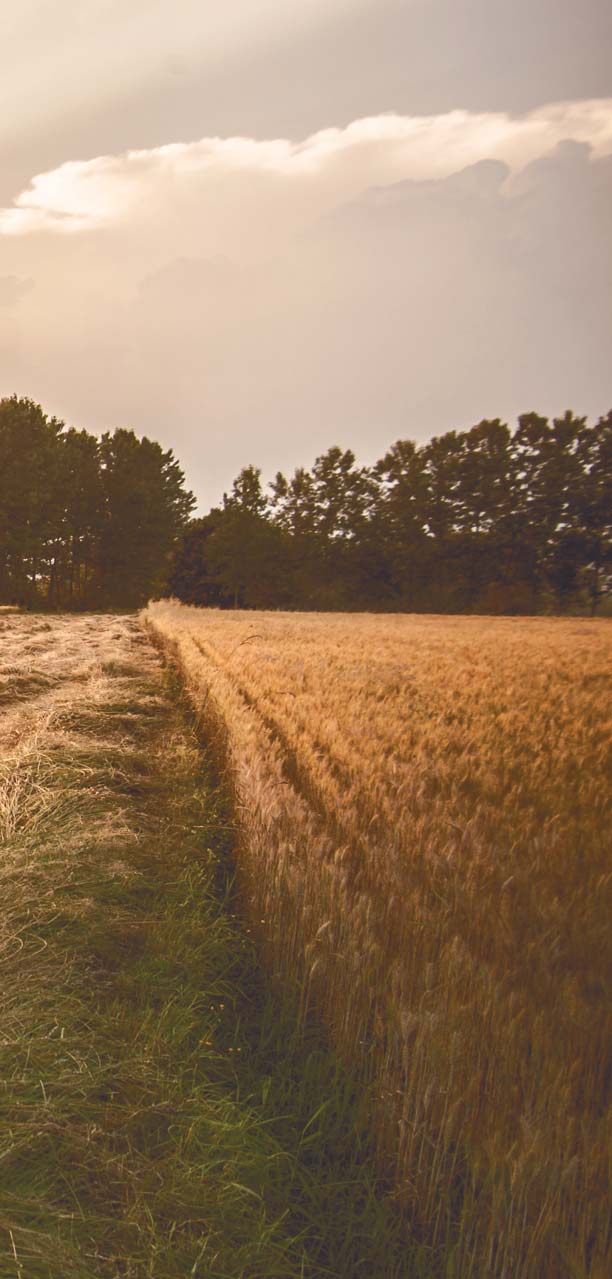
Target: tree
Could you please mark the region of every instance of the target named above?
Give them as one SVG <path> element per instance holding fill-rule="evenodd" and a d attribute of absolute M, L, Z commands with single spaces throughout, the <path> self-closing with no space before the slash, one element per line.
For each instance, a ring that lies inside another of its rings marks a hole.
<path fill-rule="evenodd" d="M 60 441 L 63 424 L 54 418 L 48 419 L 41 407 L 29 399 L 13 396 L 0 401 L 0 591 L 2 600 L 31 606 L 45 597 L 51 567 L 60 536 L 63 502 Z"/>
<path fill-rule="evenodd" d="M 224 519 L 223 512 L 215 507 L 206 517 L 191 520 L 175 544 L 167 584 L 167 593 L 186 603 L 199 606 L 220 606 L 225 603 L 227 593 L 213 569 L 210 548 L 210 539 Z"/>
<path fill-rule="evenodd" d="M 213 578 L 221 589 L 223 601 L 235 607 L 273 607 L 288 601 L 287 566 L 287 538 L 280 526 L 274 524 L 269 517 L 269 502 L 262 489 L 260 469 L 250 465 L 242 469 L 233 483 L 231 495 L 224 495 L 224 505 L 207 546 L 207 563 Z"/>
<path fill-rule="evenodd" d="M 103 523 L 103 488 L 101 479 L 99 441 L 86 431 L 71 428 L 61 435 L 61 477 L 63 498 L 62 521 L 49 580 L 48 601 L 50 605 L 67 608 L 87 607 L 95 603 L 96 580 L 99 566 L 99 544 Z"/>
<path fill-rule="evenodd" d="M 456 487 L 456 520 L 459 531 L 479 535 L 494 529 L 498 532 L 505 528 L 512 512 L 513 500 L 513 478 L 510 428 L 498 419 L 483 421 L 458 437 L 461 444 Z"/>
<path fill-rule="evenodd" d="M 317 458 L 312 469 L 312 489 L 314 498 L 315 532 L 322 546 L 327 546 L 340 539 L 352 543 L 358 539 L 367 521 L 375 491 L 368 468 L 357 467 L 355 456 L 351 450 L 343 450 L 336 445 Z"/>
<path fill-rule="evenodd" d="M 485 419 L 457 437 L 461 447 L 456 488 L 456 527 L 453 549 L 455 572 L 464 592 L 465 604 L 469 609 L 508 610 L 517 576 L 517 565 L 513 521 L 515 494 L 511 431 L 500 419 Z"/>
<path fill-rule="evenodd" d="M 585 425 L 585 419 L 575 418 L 570 411 L 562 417 L 551 421 L 535 413 L 520 415 L 512 446 L 515 481 L 515 501 L 516 525 L 524 562 L 530 571 L 534 600 L 542 586 L 553 586 L 559 581 L 558 568 L 562 547 L 573 524 L 573 492 L 580 479 L 580 464 L 577 451 L 579 436 Z"/>
<path fill-rule="evenodd" d="M 289 481 L 279 471 L 271 485 L 272 495 L 270 502 L 273 524 L 282 531 L 286 539 L 288 567 L 287 571 L 291 581 L 290 599 L 300 608 L 319 608 L 319 590 L 324 571 L 316 529 L 317 514 L 313 476 L 304 467 L 297 468 Z"/>
<path fill-rule="evenodd" d="M 224 494 L 223 502 L 224 508 L 250 514 L 264 518 L 268 511 L 268 502 L 261 485 L 261 469 L 251 465 L 242 468 L 233 483 L 231 495 Z"/>
<path fill-rule="evenodd" d="M 357 467 L 353 452 L 334 446 L 316 459 L 310 473 L 299 467 L 289 483 L 280 472 L 272 485 L 274 518 L 277 524 L 292 535 L 292 571 L 299 598 L 304 606 L 316 608 L 355 607 L 362 595 L 364 569 L 370 573 L 372 563 L 365 546 L 377 488 L 367 468 Z"/>
<path fill-rule="evenodd" d="M 425 599 L 432 568 L 432 539 L 427 530 L 428 485 L 425 453 L 411 440 L 401 440 L 396 442 L 376 465 L 373 474 L 378 489 L 372 521 L 370 539 L 383 553 L 378 569 L 379 593 L 382 599 L 394 598 L 397 606 L 410 611 L 418 608 Z"/>
<path fill-rule="evenodd" d="M 171 450 L 163 451 L 160 445 L 145 437 L 138 439 L 132 430 L 120 429 L 103 435 L 100 443 L 101 475 L 103 494 L 103 522 L 100 540 L 98 592 L 100 603 L 107 607 L 135 608 L 163 589 L 170 566 L 170 556 L 174 542 L 184 528 L 195 503 L 193 495 L 184 489 L 184 476 Z"/>
<path fill-rule="evenodd" d="M 373 468 L 359 466 L 352 451 L 335 446 L 317 457 L 310 471 L 299 467 L 289 480 L 279 471 L 266 496 L 258 467 L 243 467 L 219 509 L 200 520 L 189 519 L 195 503 L 172 451 L 125 428 L 97 437 L 47 417 L 38 404 L 15 396 L 0 401 L 0 601 L 55 608 L 134 608 L 167 588 L 189 602 L 227 607 L 376 608 L 511 612 L 586 607 L 594 614 L 612 588 L 612 412 L 592 426 L 569 411 L 552 421 L 533 412 L 521 415 L 514 433 L 499 418 L 483 420 L 465 432 L 451 431 L 420 446 L 409 440 L 398 440 Z"/>
<path fill-rule="evenodd" d="M 160 445 L 124 429 L 104 435 L 101 440 L 83 430 L 68 429 L 57 419 L 47 417 L 37 403 L 15 396 L 0 401 L 0 599 L 6 602 L 65 608 L 97 607 L 136 607 L 163 586 L 173 542 L 186 524 L 195 500 L 184 488 L 184 476 L 171 450 L 163 451 Z"/>
<path fill-rule="evenodd" d="M 229 506 L 222 513 L 207 544 L 207 565 L 212 578 L 221 589 L 223 602 L 237 607 L 269 608 L 287 606 L 291 601 L 288 546 L 284 532 L 261 515 Z"/>
<path fill-rule="evenodd" d="M 298 468 L 289 482 L 280 471 L 270 486 L 272 490 L 271 504 L 274 522 L 281 528 L 296 538 L 314 539 L 316 532 L 317 518 L 315 488 L 313 478 L 304 468 Z"/>
<path fill-rule="evenodd" d="M 602 600 L 612 589 L 612 412 L 600 418 L 593 428 L 583 423 L 579 430 L 577 454 L 580 465 L 580 479 L 573 492 L 571 508 L 575 525 L 582 534 L 582 572 L 590 603 L 591 613 L 595 614 Z"/>

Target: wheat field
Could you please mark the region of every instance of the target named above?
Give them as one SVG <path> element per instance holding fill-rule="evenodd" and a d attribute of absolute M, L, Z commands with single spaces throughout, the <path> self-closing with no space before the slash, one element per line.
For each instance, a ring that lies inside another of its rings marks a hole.
<path fill-rule="evenodd" d="M 285 988 L 323 1016 L 337 1049 L 355 1068 L 374 1120 L 381 1160 L 393 1177 L 396 1197 L 416 1238 L 425 1241 L 446 1275 L 598 1279 L 610 1273 L 610 1111 L 606 1088 L 610 1059 L 610 865 L 608 827 L 612 754 L 609 726 L 612 631 L 606 621 L 220 612 L 161 602 L 149 606 L 144 621 L 181 670 L 193 705 L 231 775 L 240 838 L 239 871 L 243 899 L 267 964 Z"/>

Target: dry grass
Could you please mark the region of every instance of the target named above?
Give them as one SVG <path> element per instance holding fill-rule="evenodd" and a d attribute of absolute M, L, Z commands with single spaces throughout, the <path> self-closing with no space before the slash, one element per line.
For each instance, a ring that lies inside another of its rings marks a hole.
<path fill-rule="evenodd" d="M 17 615 L 0 619 L 0 1133 L 0 1279 L 313 1279 L 398 1279 L 405 1274 L 401 1246 L 369 1163 L 367 1137 L 352 1121 L 351 1084 L 313 1034 L 306 1049 L 266 990 L 244 931 L 228 908 L 228 813 L 208 774 L 204 757 L 169 688 L 158 656 L 134 619 L 108 616 L 37 618 Z"/>
<path fill-rule="evenodd" d="M 272 970 L 322 1011 L 336 1043 L 350 1060 L 359 1060 L 376 1116 L 381 1151 L 394 1162 L 399 1198 L 420 1237 L 439 1250 L 446 1275 L 600 1279 L 612 1272 L 609 1161 L 611 1129 L 607 1083 L 610 1060 L 610 867 L 608 823 L 612 761 L 609 727 L 612 630 L 598 621 L 220 613 L 162 602 L 148 607 L 147 622 L 180 664 L 192 699 L 231 767 L 242 833 L 241 870 L 244 895 Z"/>

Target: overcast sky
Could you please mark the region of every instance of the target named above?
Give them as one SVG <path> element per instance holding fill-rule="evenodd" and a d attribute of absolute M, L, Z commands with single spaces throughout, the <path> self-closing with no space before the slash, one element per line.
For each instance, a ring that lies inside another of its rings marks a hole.
<path fill-rule="evenodd" d="M 0 394 L 26 394 L 69 423 L 98 431 L 126 424 L 175 448 L 204 510 L 219 499 L 241 466 L 254 461 L 269 479 L 339 442 L 372 461 L 398 437 L 420 439 L 499 414 L 510 419 L 531 407 L 552 414 L 570 407 L 594 416 L 612 409 L 612 13 L 609 0 L 291 0 L 54 0 L 3 0 L 0 45 Z"/>

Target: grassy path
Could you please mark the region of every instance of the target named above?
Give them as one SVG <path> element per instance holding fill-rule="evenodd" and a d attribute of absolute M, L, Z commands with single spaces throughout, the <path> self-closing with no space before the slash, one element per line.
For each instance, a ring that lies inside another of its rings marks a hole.
<path fill-rule="evenodd" d="M 229 887 L 230 822 L 210 771 L 150 644 L 129 617 L 38 618 L 6 617 L 0 623 L 0 1279 L 172 1279 L 176 1276 L 209 1276 L 213 1279 L 360 1279 L 402 1279 L 409 1271 L 374 1173 L 347 1081 L 321 1042 L 301 1042 L 264 987 L 247 936 L 231 910 Z"/>

